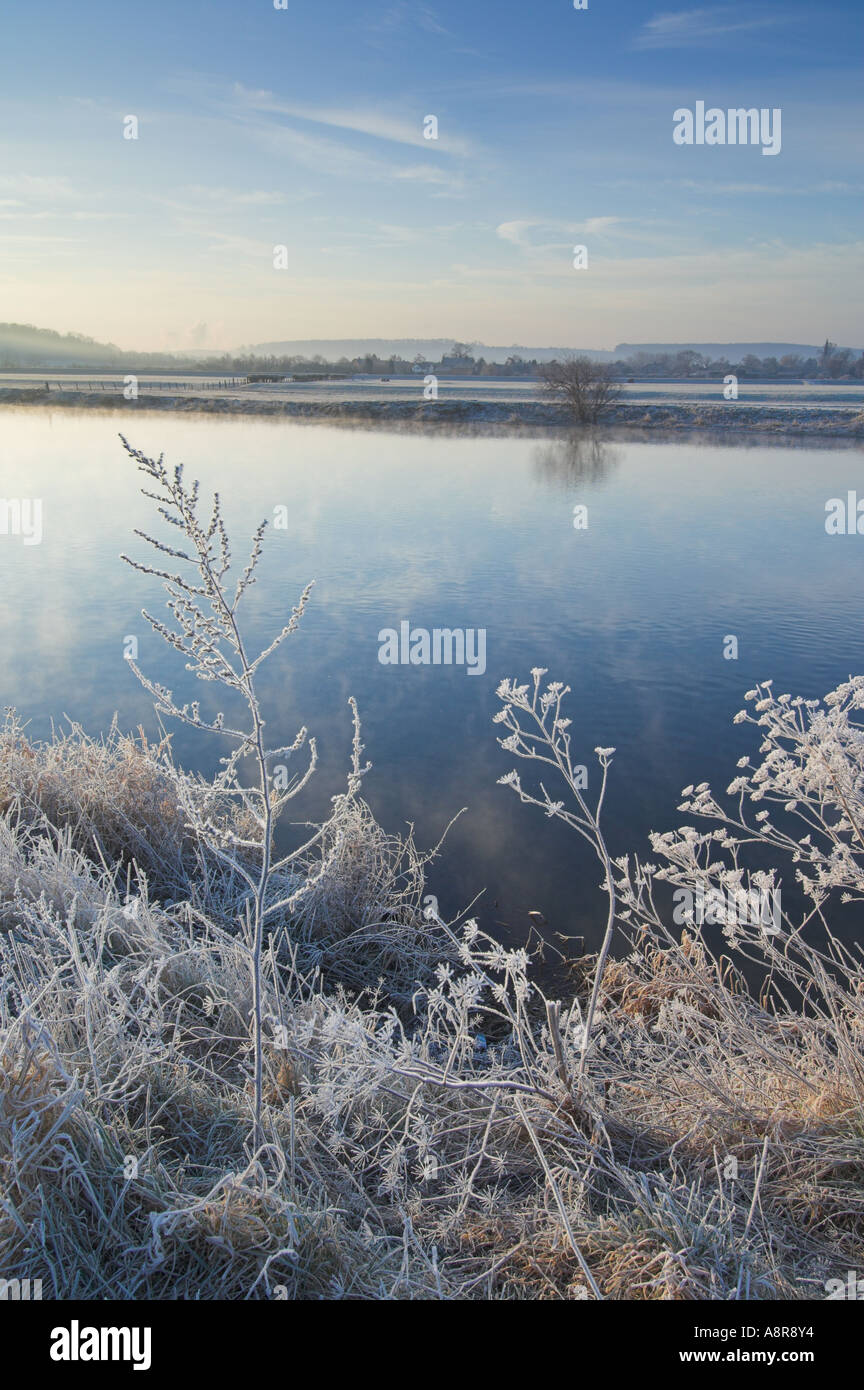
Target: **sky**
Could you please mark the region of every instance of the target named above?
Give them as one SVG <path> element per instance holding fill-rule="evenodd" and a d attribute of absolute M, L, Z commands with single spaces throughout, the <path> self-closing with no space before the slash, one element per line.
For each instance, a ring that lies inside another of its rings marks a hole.
<path fill-rule="evenodd" d="M 85 334 L 126 348 L 214 350 L 298 338 L 446 337 L 497 344 L 610 348 L 621 342 L 834 341 L 862 347 L 862 7 L 859 0 L 795 0 L 666 7 L 643 0 L 531 0 L 396 1 L 309 0 L 149 0 L 149 4 L 5 0 L 0 57 L 0 319 Z M 708 108 L 781 109 L 781 152 L 765 156 L 760 145 L 677 145 L 674 112 L 701 102 Z M 587 268 L 573 267 L 576 245 L 587 247 Z"/>

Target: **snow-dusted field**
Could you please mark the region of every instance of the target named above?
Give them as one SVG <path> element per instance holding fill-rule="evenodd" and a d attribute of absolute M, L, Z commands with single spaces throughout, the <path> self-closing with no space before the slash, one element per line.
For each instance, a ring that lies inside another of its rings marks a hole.
<path fill-rule="evenodd" d="M 257 399 L 327 405 L 345 402 L 424 402 L 424 377 L 362 378 L 335 381 L 262 383 L 247 385 L 222 384 L 215 376 L 140 374 L 137 378 L 140 395 L 208 395 L 253 401 Z M 769 404 L 792 407 L 815 403 L 831 409 L 864 404 L 864 385 L 739 382 L 739 405 Z M 542 397 L 535 379 L 501 380 L 438 376 L 437 382 L 438 399 L 442 401 L 500 405 L 534 403 Z M 631 404 L 684 402 L 713 404 L 723 401 L 723 382 L 637 382 L 623 384 L 625 400 Z M 42 386 L 49 381 L 53 389 L 114 390 L 123 385 L 124 373 L 56 373 L 35 371 L 26 373 L 0 372 L 0 387 Z"/>

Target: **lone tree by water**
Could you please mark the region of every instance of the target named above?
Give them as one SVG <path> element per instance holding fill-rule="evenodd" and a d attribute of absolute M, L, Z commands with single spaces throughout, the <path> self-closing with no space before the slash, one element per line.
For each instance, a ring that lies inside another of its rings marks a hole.
<path fill-rule="evenodd" d="M 560 361 L 553 361 L 543 366 L 539 373 L 543 391 L 562 403 L 568 408 L 576 422 L 583 424 L 597 423 L 621 398 L 621 389 L 615 382 L 609 367 L 594 362 L 586 356 L 567 355 Z"/>

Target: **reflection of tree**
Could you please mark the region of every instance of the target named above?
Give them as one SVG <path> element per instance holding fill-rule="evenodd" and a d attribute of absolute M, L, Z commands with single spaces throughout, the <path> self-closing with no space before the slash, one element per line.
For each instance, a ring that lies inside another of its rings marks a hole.
<path fill-rule="evenodd" d="M 563 439 L 536 447 L 532 454 L 532 466 L 538 479 L 553 486 L 564 488 L 586 481 L 596 483 L 603 482 L 609 472 L 620 465 L 623 451 L 596 435 L 574 432 Z"/>

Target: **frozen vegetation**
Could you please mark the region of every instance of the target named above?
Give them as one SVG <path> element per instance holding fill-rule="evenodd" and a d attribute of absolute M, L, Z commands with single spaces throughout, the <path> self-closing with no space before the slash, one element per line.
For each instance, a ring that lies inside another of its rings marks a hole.
<path fill-rule="evenodd" d="M 224 734 L 227 755 L 209 781 L 177 768 L 168 747 L 111 730 L 96 742 L 77 729 L 38 744 L 10 711 L 0 741 L 0 1269 L 6 1278 L 42 1279 L 45 1298 L 812 1299 L 863 1261 L 864 1209 L 864 966 L 847 928 L 864 896 L 864 678 L 853 678 L 820 702 L 773 694 L 769 682 L 746 696 L 755 749 L 721 797 L 704 784 L 686 789 L 680 809 L 693 823 L 652 838 L 651 859 L 609 857 L 600 820 L 614 749 L 597 749 L 601 790 L 589 802 L 573 769 L 586 752 L 566 716 L 567 688 L 542 672 L 499 685 L 498 738 L 517 765 L 501 779 L 536 813 L 563 820 L 594 848 L 609 921 L 600 953 L 572 961 L 569 998 L 544 999 L 525 951 L 504 949 L 472 920 L 444 923 L 425 887 L 427 855 L 379 826 L 362 795 L 365 768 L 357 708 L 346 719 L 347 780 L 327 820 L 286 854 L 276 850 L 276 822 L 315 770 L 315 742 L 301 729 L 290 747 L 268 751 L 254 679 L 262 659 L 285 660 L 310 593 L 306 590 L 273 646 L 254 658 L 246 652 L 239 613 L 262 547 L 262 527 L 245 570 L 234 571 L 218 501 L 203 515 L 198 486 L 130 449 L 174 542 L 157 539 L 155 562 L 133 561 L 167 586 L 170 622 L 150 620 L 195 672 L 247 709 L 242 727 L 194 704 L 180 706 L 151 673 L 139 672 L 162 713 Z M 780 891 L 781 911 L 769 922 L 727 906 Z M 682 922 L 672 896 L 710 908 Z"/>

